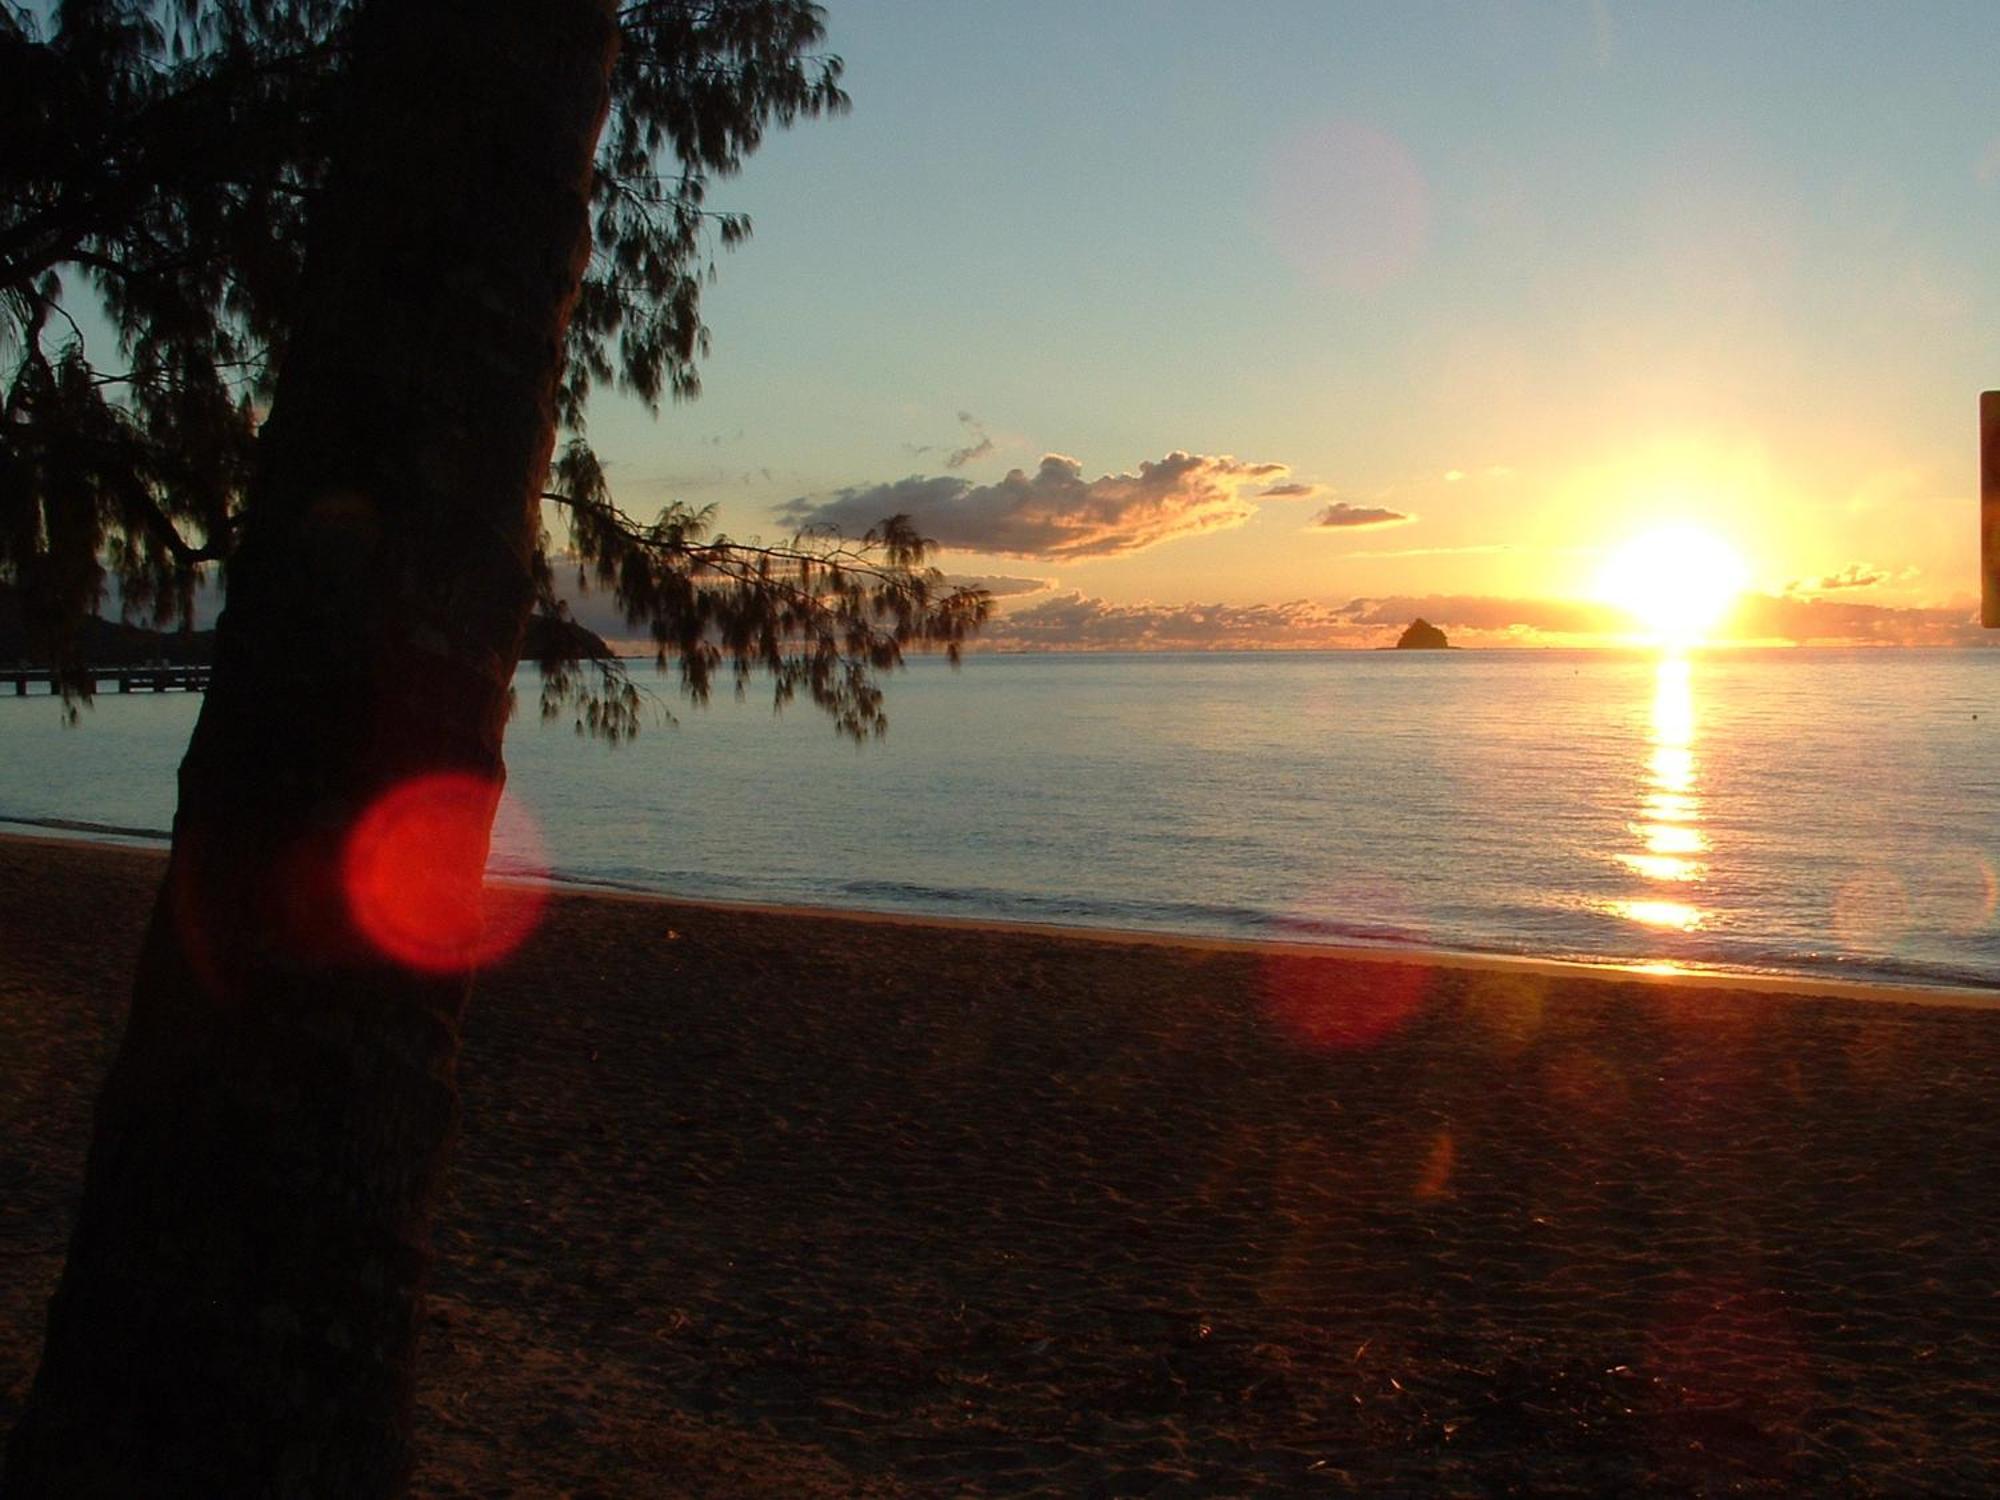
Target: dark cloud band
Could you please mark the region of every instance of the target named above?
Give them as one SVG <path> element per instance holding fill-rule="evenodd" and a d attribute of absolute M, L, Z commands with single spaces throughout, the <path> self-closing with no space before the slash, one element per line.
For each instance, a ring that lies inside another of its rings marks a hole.
<path fill-rule="evenodd" d="M 1357 506 L 1344 502 L 1335 502 L 1325 507 L 1312 518 L 1312 529 L 1365 529 L 1403 524 L 1415 519 L 1410 515 L 1382 507 Z"/>
<path fill-rule="evenodd" d="M 1631 636 L 1634 621 L 1610 605 L 1581 601 L 1438 595 L 1357 598 L 1339 606 L 1300 600 L 1276 604 L 1116 604 L 1069 590 L 1012 610 L 990 625 L 981 644 L 1015 650 L 1241 650 L 1369 648 L 1390 645 L 1403 627 L 1421 615 L 1464 644 L 1523 645 L 1616 641 Z M 1747 594 L 1730 617 L 1729 635 L 1743 640 L 1805 644 L 1972 645 L 1983 639 L 1973 611 L 1967 608 L 1896 608 L 1836 600 Z"/>
<path fill-rule="evenodd" d="M 915 476 L 898 481 L 844 489 L 824 498 L 800 497 L 779 508 L 781 517 L 802 528 L 828 528 L 855 537 L 894 515 L 908 515 L 918 532 L 947 549 L 1025 558 L 1074 560 L 1122 555 L 1175 539 L 1241 526 L 1257 509 L 1242 491 L 1283 476 L 1285 465 L 1177 452 L 1139 466 L 1139 471 L 1085 479 L 1077 460 L 1057 454 L 1046 455 L 1034 474 L 1016 468 L 995 484 L 981 486 L 955 475 Z"/>

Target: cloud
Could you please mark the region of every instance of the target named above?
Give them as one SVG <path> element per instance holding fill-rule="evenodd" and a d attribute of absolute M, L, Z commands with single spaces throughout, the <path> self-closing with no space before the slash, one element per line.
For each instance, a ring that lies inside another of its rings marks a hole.
<path fill-rule="evenodd" d="M 948 469 L 957 469 L 994 451 L 995 445 L 982 422 L 967 410 L 957 411 L 957 421 L 968 430 L 969 440 L 966 444 L 952 450 L 943 461 Z M 905 442 L 900 445 L 904 451 L 913 456 L 921 456 L 939 451 L 943 445 L 934 443 L 920 444 Z"/>
<path fill-rule="evenodd" d="M 908 514 L 919 533 L 948 549 L 1018 557 L 1071 560 L 1122 555 L 1182 537 L 1241 526 L 1257 509 L 1241 492 L 1245 487 L 1285 475 L 1285 465 L 1177 452 L 1141 464 L 1137 474 L 1112 474 L 1086 481 L 1077 460 L 1057 454 L 1046 455 L 1033 475 L 1016 468 L 995 484 L 978 486 L 956 475 L 924 476 L 839 490 L 827 498 L 799 497 L 778 508 L 791 524 L 858 536 L 891 515 Z"/>
<path fill-rule="evenodd" d="M 980 638 L 982 645 L 1013 650 L 1241 650 L 1367 649 L 1391 645 L 1403 628 L 1420 615 L 1447 630 L 1459 644 L 1540 645 L 1630 632 L 1625 616 L 1604 606 L 1552 601 L 1438 595 L 1355 599 L 1340 605 L 1304 600 L 1266 604 L 1116 604 L 1071 590 L 1010 611 L 990 625 Z"/>
<path fill-rule="evenodd" d="M 1359 598 L 1342 605 L 1303 600 L 1265 604 L 1116 604 L 1071 590 L 1005 613 L 981 635 L 982 645 L 1015 650 L 1227 650 L 1366 649 L 1390 645 L 1409 621 L 1421 615 L 1446 629 L 1463 644 L 1538 644 L 1630 630 L 1623 616 L 1602 606 L 1465 596 Z"/>
<path fill-rule="evenodd" d="M 982 632 L 981 645 L 1014 650 L 1213 650 L 1287 648 L 1332 648 L 1373 644 L 1373 632 L 1360 629 L 1330 606 L 1300 600 L 1281 604 L 1116 604 L 1069 590 L 1029 606 L 1008 612 Z"/>
<path fill-rule="evenodd" d="M 1744 595 L 1720 627 L 1723 639 L 1803 645 L 1971 645 L 1983 643 L 1974 612 L 1969 606 L 1890 607 L 1838 600 L 1752 593 Z M 1418 614 L 1449 630 L 1468 631 L 1497 643 L 1510 639 L 1527 643 L 1539 637 L 1568 638 L 1586 645 L 1592 637 L 1630 637 L 1636 627 L 1627 615 L 1613 606 L 1595 602 L 1435 595 L 1353 600 L 1345 609 L 1361 622 L 1395 626 Z"/>
<path fill-rule="evenodd" d="M 1978 645 L 1991 641 L 1978 624 L 1975 608 L 1968 606 L 1889 607 L 1834 599 L 1807 599 L 1795 595 L 1746 595 L 1728 621 L 1732 633 L 1744 639 L 1785 641 L 1796 644 L 1849 645 Z"/>
<path fill-rule="evenodd" d="M 1624 612 L 1595 602 L 1472 595 L 1395 596 L 1352 599 L 1343 610 L 1360 624 L 1401 627 L 1419 615 L 1444 629 L 1479 633 L 1498 638 L 1584 637 L 1629 634 L 1633 627 Z"/>
<path fill-rule="evenodd" d="M 971 438 L 967 444 L 953 451 L 945 460 L 946 468 L 957 469 L 992 452 L 995 447 L 983 424 L 968 411 L 961 410 L 957 413 L 959 422 L 967 428 Z"/>
<path fill-rule="evenodd" d="M 990 574 L 946 574 L 943 583 L 949 588 L 982 589 L 996 598 L 1023 596 L 1047 592 L 1054 587 L 1055 580 Z"/>
<path fill-rule="evenodd" d="M 1345 552 L 1342 556 L 1344 560 L 1365 559 L 1383 559 L 1434 556 L 1488 555 L 1515 551 L 1513 544 L 1499 543 L 1389 549 L 1358 549 Z"/>
<path fill-rule="evenodd" d="M 1303 482 L 1287 482 L 1273 485 L 1258 492 L 1260 498 L 1308 498 L 1318 493 L 1320 486 Z"/>
<path fill-rule="evenodd" d="M 550 554 L 557 597 L 566 604 L 573 619 L 600 635 L 617 650 L 650 654 L 654 648 L 647 625 L 630 623 L 612 592 L 592 579 L 580 588 L 577 580 L 579 561 L 575 554 L 565 551 Z M 1050 592 L 1055 586 L 1056 579 L 997 574 L 944 574 L 943 589 L 982 588 L 997 599 L 1019 600 Z M 219 606 L 210 604 L 209 613 Z"/>
<path fill-rule="evenodd" d="M 1631 639 L 1633 621 L 1617 608 L 1597 602 L 1473 595 L 1359 597 L 1339 606 L 1304 600 L 1273 604 L 1116 604 L 1071 590 L 1010 610 L 993 622 L 979 639 L 984 647 L 1019 650 L 1248 650 L 1374 648 L 1388 645 L 1418 615 L 1446 630 L 1456 644 L 1495 647 L 1599 644 Z M 1727 624 L 1731 637 L 1750 642 L 1832 645 L 1977 645 L 1984 639 L 1969 606 L 1900 608 L 1785 596 L 1749 595 Z"/>
<path fill-rule="evenodd" d="M 1865 588 L 1891 581 L 1892 575 L 1886 571 L 1858 561 L 1837 572 L 1816 578 L 1795 580 L 1786 585 L 1785 592 L 1789 594 L 1805 594 L 1854 588 Z"/>
<path fill-rule="evenodd" d="M 1409 522 L 1416 518 L 1410 515 L 1382 507 L 1353 505 L 1346 502 L 1335 502 L 1325 507 L 1313 517 L 1310 524 L 1312 529 L 1357 529 L 1390 526 Z"/>

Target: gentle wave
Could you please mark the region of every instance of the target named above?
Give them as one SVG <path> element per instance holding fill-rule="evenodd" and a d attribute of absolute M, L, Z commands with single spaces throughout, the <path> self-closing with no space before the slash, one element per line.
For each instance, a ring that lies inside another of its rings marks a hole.
<path fill-rule="evenodd" d="M 544 877 L 556 886 L 683 899 L 929 917 L 963 918 L 1098 931 L 1125 931 L 1249 941 L 1371 948 L 1407 953 L 1445 952 L 1480 957 L 1544 959 L 1587 966 L 1629 968 L 1661 962 L 1639 950 L 1624 954 L 1514 942 L 1443 941 L 1415 929 L 1302 917 L 1248 907 L 1185 902 L 1137 903 L 971 887 L 933 887 L 888 880 L 855 881 L 805 889 L 751 877 L 683 874 L 678 878 L 551 871 Z M 1677 957 L 1669 966 L 1676 972 L 1764 977 L 1822 978 L 1833 981 L 1961 990 L 1997 988 L 1993 977 L 1982 971 L 1928 963 L 1742 947 Z"/>

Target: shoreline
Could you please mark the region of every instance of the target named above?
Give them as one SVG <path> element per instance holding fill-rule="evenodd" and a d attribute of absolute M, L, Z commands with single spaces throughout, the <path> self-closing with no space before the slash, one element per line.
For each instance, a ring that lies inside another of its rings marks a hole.
<path fill-rule="evenodd" d="M 1149 929 L 693 896 L 595 882 L 584 877 L 555 876 L 537 878 L 497 877 L 489 884 L 529 886 L 552 894 L 786 919 L 812 919 L 1173 949 L 1192 952 L 1332 960 L 1608 982 L 1637 982 L 1663 987 L 1993 1011 L 2000 1011 L 2000 989 L 1910 980 L 1898 982 L 1683 966 L 1635 961 L 1572 959 L 1426 946 L 1193 934 Z M 35 825 L 0 820 L 0 840 L 166 854 L 165 836 L 154 831 L 54 820 Z"/>
<path fill-rule="evenodd" d="M 1567 959 L 1425 946 L 1186 934 L 1147 929 L 853 908 L 695 897 L 564 880 L 513 882 L 610 899 L 792 919 L 807 918 L 975 933 L 1003 934 L 1253 957 L 1265 956 L 1463 970 L 1476 973 L 1529 975 L 1553 979 L 1656 984 L 1662 987 L 1746 992 L 1779 996 L 1913 1004 L 2000 1011 L 2000 992 L 1961 985 L 1881 982 L 1604 960 Z"/>

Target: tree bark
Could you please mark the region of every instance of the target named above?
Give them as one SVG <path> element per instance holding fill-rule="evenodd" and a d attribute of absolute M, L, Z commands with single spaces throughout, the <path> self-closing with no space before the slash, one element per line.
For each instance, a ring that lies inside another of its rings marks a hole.
<path fill-rule="evenodd" d="M 456 1115 L 455 1054 L 469 978 L 401 966 L 371 947 L 341 890 L 342 850 L 359 817 L 384 791 L 430 771 L 470 772 L 497 790 L 511 681 L 532 596 L 530 569 L 565 329 L 588 251 L 587 198 L 618 34 L 610 0 L 389 0 L 366 7 L 356 30 L 352 108 L 324 201 L 312 216 L 303 300 L 284 358 L 218 637 L 214 678 L 181 771 L 171 862 L 145 941 L 127 1028 L 97 1108 L 84 1195 L 27 1412 L 13 1434 L 0 1487 L 10 1496 L 381 1496 L 407 1485 L 413 1359 L 428 1255 L 428 1220 Z M 471 855 L 448 878 L 476 882 Z"/>

